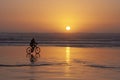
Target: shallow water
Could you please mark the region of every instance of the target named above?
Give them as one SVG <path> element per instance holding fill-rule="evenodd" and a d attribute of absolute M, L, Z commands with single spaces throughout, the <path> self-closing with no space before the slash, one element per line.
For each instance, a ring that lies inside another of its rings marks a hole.
<path fill-rule="evenodd" d="M 36 63 L 32 64 L 30 63 L 28 58 L 26 58 L 26 53 L 25 51 L 28 46 L 1 46 L 0 49 L 0 80 L 119 80 L 120 78 L 120 55 L 120 48 L 92 48 L 66 47 L 60 47 L 46 46 L 42 46 L 41 49 L 41 56 Z"/>

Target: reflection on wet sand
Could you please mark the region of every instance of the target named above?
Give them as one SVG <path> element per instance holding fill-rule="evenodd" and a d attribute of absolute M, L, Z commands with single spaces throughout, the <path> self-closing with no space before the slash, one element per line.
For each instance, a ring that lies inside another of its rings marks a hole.
<path fill-rule="evenodd" d="M 69 65 L 70 61 L 70 47 L 66 47 L 66 63 L 68 63 Z"/>
<path fill-rule="evenodd" d="M 28 80 L 107 80 L 112 80 L 116 79 L 119 80 L 120 64 L 119 65 L 120 57 L 120 48 L 89 48 L 71 47 L 56 47 L 50 46 L 46 47 L 42 46 L 41 48 L 42 50 L 41 57 L 37 59 L 39 60 L 33 64 L 29 63 L 29 58 L 25 58 L 26 54 L 25 50 L 27 46 L 1 46 L 0 49 L 0 76 L 0 80 L 21 80 L 19 79 Z"/>
<path fill-rule="evenodd" d="M 68 65 L 69 66 L 65 66 L 65 75 L 66 77 L 70 77 L 70 65 L 69 67 L 70 63 L 70 47 L 66 47 L 66 62 Z"/>

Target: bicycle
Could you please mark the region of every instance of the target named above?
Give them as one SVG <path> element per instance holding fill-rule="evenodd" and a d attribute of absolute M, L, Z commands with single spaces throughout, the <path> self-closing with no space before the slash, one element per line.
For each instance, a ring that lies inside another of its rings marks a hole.
<path fill-rule="evenodd" d="M 40 58 L 40 53 L 41 51 L 40 46 L 39 48 L 37 44 L 33 47 L 35 48 L 31 47 L 28 47 L 26 50 L 26 54 L 27 52 L 26 57 L 30 59 L 30 62 L 33 62 L 31 63 L 36 62 L 35 58 L 36 60 L 39 56 Z M 33 55 L 33 52 L 35 52 L 35 55 Z"/>

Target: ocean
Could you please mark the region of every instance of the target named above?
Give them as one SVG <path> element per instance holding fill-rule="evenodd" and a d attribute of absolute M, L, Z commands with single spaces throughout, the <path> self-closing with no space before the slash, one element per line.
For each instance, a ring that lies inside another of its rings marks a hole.
<path fill-rule="evenodd" d="M 73 47 L 71 46 L 78 47 L 120 47 L 120 33 L 0 33 L 0 45 L 27 45 L 29 44 L 31 39 L 34 37 L 38 43 L 39 45 L 43 45 L 48 46 L 46 45 L 50 46 L 48 45 L 57 46 L 69 46 Z"/>
<path fill-rule="evenodd" d="M 60 33 L 32 33 L 1 33 L 0 36 L 0 80 L 120 80 L 120 52 L 120 35 L 117 33 L 89 33 L 73 33 L 68 34 Z M 38 58 L 36 62 L 33 65 L 30 61 L 26 56 L 26 50 L 29 46 L 30 40 L 34 37 L 36 41 L 40 45 L 38 45 L 41 49 L 40 58 Z"/>

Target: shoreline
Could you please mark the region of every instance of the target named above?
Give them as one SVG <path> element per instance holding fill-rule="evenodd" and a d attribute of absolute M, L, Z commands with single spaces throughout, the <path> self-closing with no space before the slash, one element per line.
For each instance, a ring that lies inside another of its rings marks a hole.
<path fill-rule="evenodd" d="M 43 45 L 39 44 L 38 46 L 43 47 L 70 47 L 83 48 L 120 48 L 120 46 L 113 46 L 103 45 L 105 46 L 101 45 L 88 45 L 90 46 L 86 45 L 81 45 L 77 44 L 79 45 L 75 45 L 63 44 L 49 44 L 51 45 L 45 44 L 41 44 Z M 5 45 L 0 45 L 1 47 L 6 46 L 30 46 L 27 44 L 14 44 L 16 45 L 10 44 L 5 44 L 7 45 L 3 44 Z"/>

